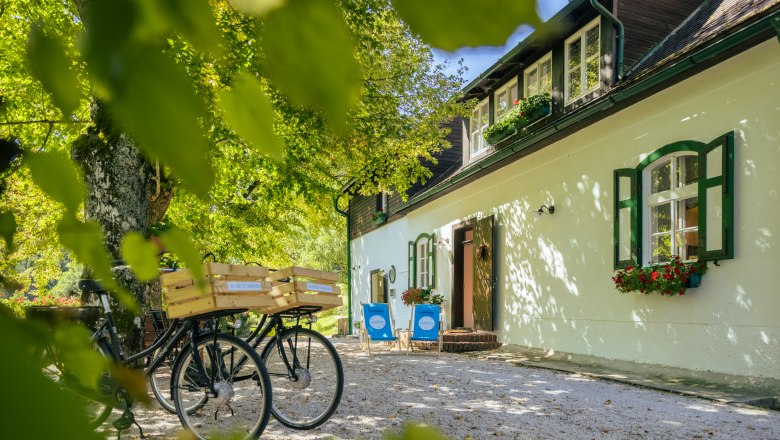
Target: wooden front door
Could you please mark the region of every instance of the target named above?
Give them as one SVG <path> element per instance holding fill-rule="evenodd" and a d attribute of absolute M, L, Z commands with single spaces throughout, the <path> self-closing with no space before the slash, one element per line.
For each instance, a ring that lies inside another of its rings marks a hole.
<path fill-rule="evenodd" d="M 473 239 L 473 317 L 475 330 L 494 331 L 494 295 L 495 281 L 493 260 L 494 256 L 494 244 L 493 235 L 494 217 L 490 216 L 475 221 Z"/>

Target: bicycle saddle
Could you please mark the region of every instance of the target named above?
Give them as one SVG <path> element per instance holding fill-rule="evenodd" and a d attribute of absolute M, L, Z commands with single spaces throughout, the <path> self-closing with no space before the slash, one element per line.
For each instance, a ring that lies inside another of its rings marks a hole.
<path fill-rule="evenodd" d="M 86 292 L 93 292 L 97 293 L 105 291 L 101 284 L 97 281 L 92 279 L 80 279 L 78 285 L 80 290 Z"/>

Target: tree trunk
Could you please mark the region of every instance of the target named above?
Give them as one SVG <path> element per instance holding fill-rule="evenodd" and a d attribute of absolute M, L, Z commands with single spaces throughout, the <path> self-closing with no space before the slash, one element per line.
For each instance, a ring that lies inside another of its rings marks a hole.
<path fill-rule="evenodd" d="M 126 232 L 137 231 L 148 236 L 151 215 L 150 198 L 153 186 L 153 168 L 127 135 L 114 129 L 114 125 L 104 105 L 95 99 L 92 111 L 92 124 L 85 135 L 81 136 L 74 144 L 71 151 L 72 158 L 83 170 L 87 194 L 85 205 L 85 218 L 99 224 L 104 232 L 105 244 L 113 259 L 120 259 L 120 243 Z M 123 348 L 132 354 L 142 348 L 144 334 L 144 316 L 149 309 L 161 307 L 159 281 L 140 283 L 132 275 L 129 269 L 117 269 L 113 272 L 118 282 L 134 295 L 140 307 L 141 316 L 137 317 L 114 300 L 112 305 L 119 333 L 124 336 Z"/>

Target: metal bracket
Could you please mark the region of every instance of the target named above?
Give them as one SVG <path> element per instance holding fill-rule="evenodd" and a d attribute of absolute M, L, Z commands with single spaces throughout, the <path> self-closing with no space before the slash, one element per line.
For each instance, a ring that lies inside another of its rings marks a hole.
<path fill-rule="evenodd" d="M 776 35 L 777 33 L 778 42 L 780 42 L 780 15 L 774 15 L 776 16 L 772 18 L 771 22 L 773 26 L 775 29 Z"/>

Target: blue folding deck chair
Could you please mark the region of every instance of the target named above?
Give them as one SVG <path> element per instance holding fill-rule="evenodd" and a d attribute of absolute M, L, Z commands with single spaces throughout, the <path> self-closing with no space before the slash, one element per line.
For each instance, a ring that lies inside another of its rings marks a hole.
<path fill-rule="evenodd" d="M 369 356 L 371 355 L 371 342 L 390 342 L 397 343 L 400 352 L 400 340 L 397 332 L 394 327 L 391 310 L 388 303 L 362 303 L 363 324 L 362 331 Z"/>
<path fill-rule="evenodd" d="M 410 333 L 407 354 L 413 350 L 413 342 L 438 342 L 438 354 L 440 355 L 442 349 L 443 335 L 441 320 L 441 309 L 439 305 L 427 304 L 418 304 L 413 307 L 410 323 L 411 335 Z"/>

